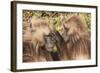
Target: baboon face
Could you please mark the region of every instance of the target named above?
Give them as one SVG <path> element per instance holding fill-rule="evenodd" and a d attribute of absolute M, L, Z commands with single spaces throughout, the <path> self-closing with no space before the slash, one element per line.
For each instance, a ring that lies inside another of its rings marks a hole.
<path fill-rule="evenodd" d="M 65 21 L 63 24 L 64 29 L 67 34 L 70 35 L 77 31 L 78 30 L 77 25 L 77 23 L 73 21 Z"/>
<path fill-rule="evenodd" d="M 66 42 L 69 38 L 67 36 L 77 35 L 82 36 L 83 33 L 86 32 L 86 28 L 84 24 L 79 16 L 72 16 L 71 18 L 64 22 L 63 23 L 63 34 L 62 34 Z M 77 36 L 76 36 L 77 38 L 79 37 Z"/>

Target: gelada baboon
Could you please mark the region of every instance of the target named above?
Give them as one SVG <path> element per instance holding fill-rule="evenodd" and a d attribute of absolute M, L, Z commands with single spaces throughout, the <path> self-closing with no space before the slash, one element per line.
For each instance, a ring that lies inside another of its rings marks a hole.
<path fill-rule="evenodd" d="M 47 22 L 45 21 L 47 20 L 40 19 L 36 19 L 32 18 L 31 21 L 31 23 L 29 27 L 30 27 L 28 31 L 27 29 L 26 31 L 23 35 L 23 45 L 24 53 L 24 57 L 23 61 L 26 62 L 30 62 L 33 61 L 31 62 L 37 61 L 35 62 L 42 61 L 52 61 L 52 58 L 50 52 L 45 48 L 46 42 L 45 44 L 44 36 L 48 35 L 50 33 L 50 29 Z"/>
<path fill-rule="evenodd" d="M 90 59 L 91 57 L 91 49 L 90 45 L 91 47 L 90 38 L 89 32 L 88 32 L 86 27 L 84 23 L 80 17 L 78 16 L 72 16 L 72 17 L 67 20 L 68 21 L 63 22 L 63 27 L 64 27 L 62 36 L 63 36 L 64 39 L 66 43 L 67 47 L 68 48 L 66 48 L 69 53 L 70 58 L 68 58 L 72 60 L 85 59 Z"/>

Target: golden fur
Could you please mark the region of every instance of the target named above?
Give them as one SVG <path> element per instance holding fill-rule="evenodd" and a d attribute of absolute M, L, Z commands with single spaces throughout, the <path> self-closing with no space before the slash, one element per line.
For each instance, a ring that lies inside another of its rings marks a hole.
<path fill-rule="evenodd" d="M 86 27 L 84 23 L 79 16 L 72 16 L 72 17 L 63 23 L 64 28 L 62 36 L 63 36 L 65 41 L 66 41 L 67 49 L 67 50 L 69 53 L 70 59 L 74 60 L 77 59 L 90 59 L 91 57 L 91 49 L 90 45 L 91 47 L 90 38 L 89 32 L 88 32 Z"/>

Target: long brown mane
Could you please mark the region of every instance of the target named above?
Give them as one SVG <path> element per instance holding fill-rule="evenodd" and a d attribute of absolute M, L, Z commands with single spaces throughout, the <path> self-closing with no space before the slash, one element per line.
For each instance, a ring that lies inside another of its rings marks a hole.
<path fill-rule="evenodd" d="M 64 27 L 64 29 L 63 36 L 66 41 L 67 49 L 71 58 L 69 59 L 87 59 L 91 58 L 91 46 L 90 48 L 91 45 L 90 40 L 90 36 L 88 32 L 86 27 L 85 26 L 85 25 L 79 16 L 74 16 L 72 17 L 68 20 L 63 23 Z"/>

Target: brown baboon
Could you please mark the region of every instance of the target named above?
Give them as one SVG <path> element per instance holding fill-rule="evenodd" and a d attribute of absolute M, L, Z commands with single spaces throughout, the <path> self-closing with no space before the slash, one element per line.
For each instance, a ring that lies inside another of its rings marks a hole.
<path fill-rule="evenodd" d="M 51 31 L 49 26 L 46 20 L 42 19 L 36 19 L 32 18 L 31 21 L 31 25 L 32 39 L 33 43 L 35 46 L 38 42 L 40 46 L 43 46 L 45 44 L 44 37 L 44 36 L 49 34 L 50 32 Z"/>
<path fill-rule="evenodd" d="M 68 48 L 66 48 L 69 53 L 70 59 L 74 60 L 81 59 L 90 59 L 91 57 L 91 46 L 90 48 L 91 45 L 90 40 L 90 36 L 84 23 L 80 17 L 78 16 L 72 16 L 71 18 L 64 22 L 63 23 L 63 27 L 64 27 L 62 36 L 63 36 L 64 39 L 66 43 L 67 47 Z"/>
<path fill-rule="evenodd" d="M 32 18 L 31 21 L 31 22 L 30 26 L 27 26 L 27 30 L 25 32 L 24 30 L 23 37 L 23 50 L 24 48 L 23 53 L 24 53 L 23 58 L 23 62 L 32 62 L 37 61 L 35 62 L 44 61 L 52 61 L 52 57 L 49 51 L 48 52 L 45 46 L 45 43 L 44 36 L 48 35 L 50 33 L 50 29 L 47 22 L 45 20 L 41 19 L 36 19 Z"/>

